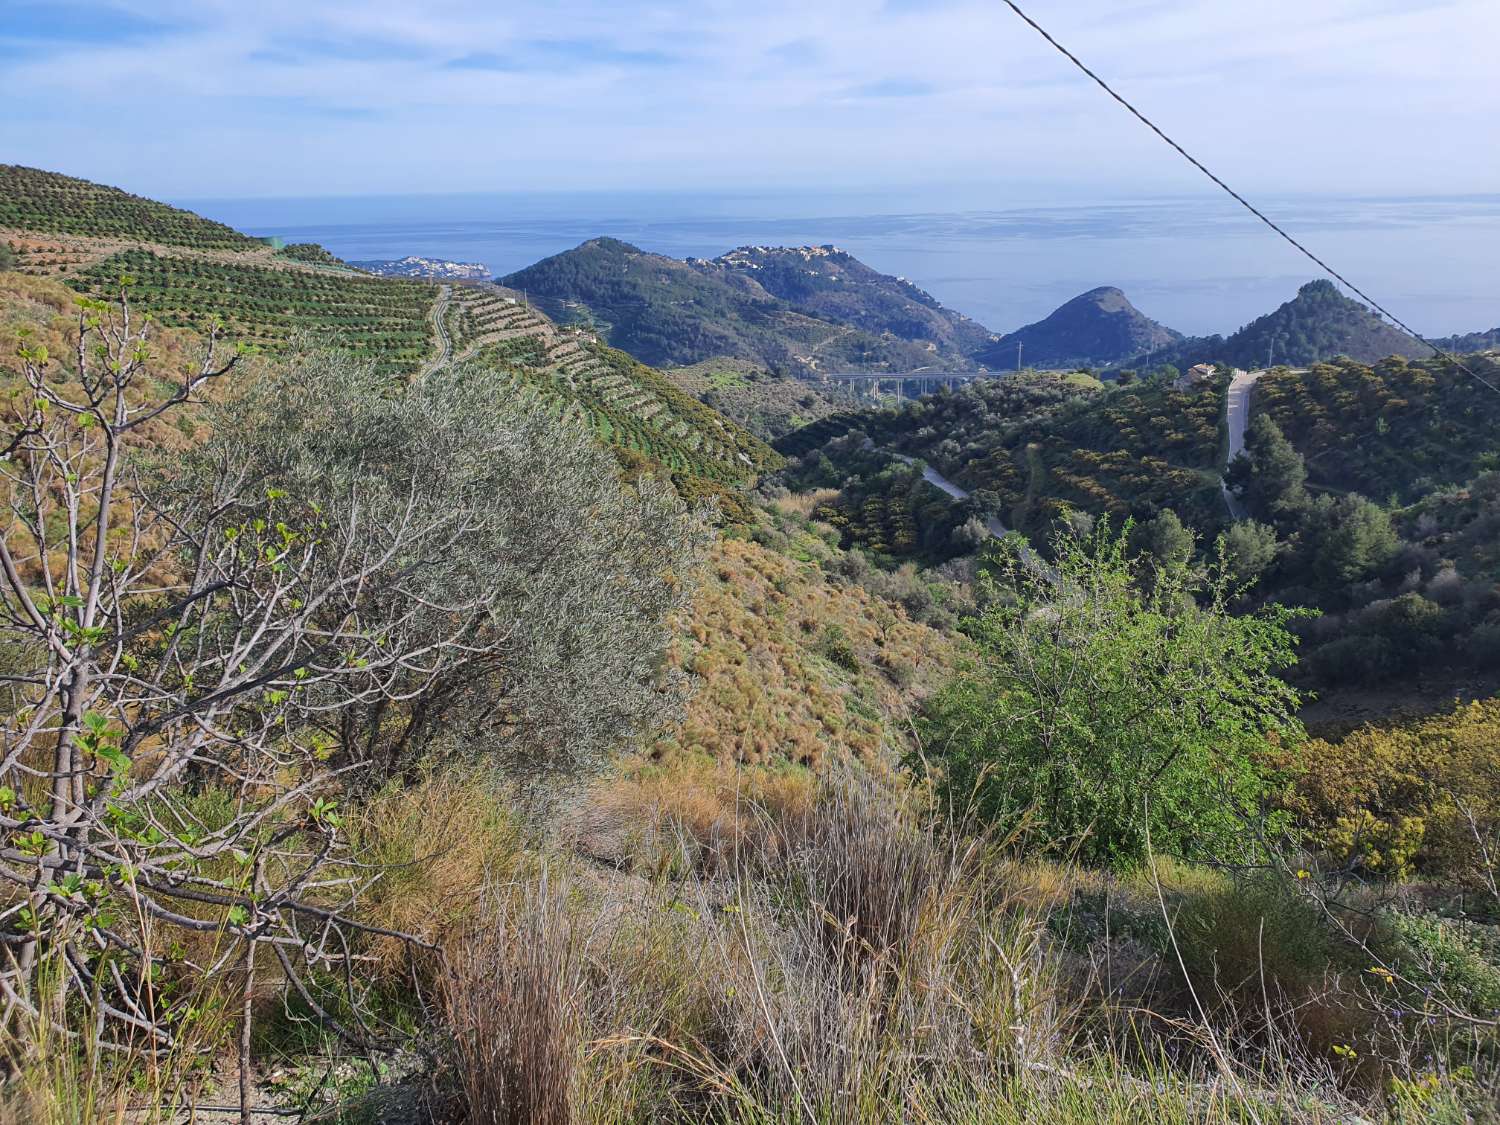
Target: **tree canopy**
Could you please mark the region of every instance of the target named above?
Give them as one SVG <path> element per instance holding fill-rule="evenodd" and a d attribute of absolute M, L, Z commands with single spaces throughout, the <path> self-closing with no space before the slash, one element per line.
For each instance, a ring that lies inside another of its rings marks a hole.
<path fill-rule="evenodd" d="M 1129 537 L 1104 525 L 1086 537 L 1059 536 L 1053 568 L 1016 555 L 1000 557 L 992 582 L 989 607 L 970 629 L 979 653 L 972 667 L 932 700 L 920 726 L 926 754 L 937 770 L 939 791 L 958 809 L 968 805 L 1003 833 L 1017 832 L 1044 851 L 1123 867 L 1140 863 L 1152 849 L 1187 856 L 1241 856 L 1248 848 L 1244 822 L 1258 812 L 1268 779 L 1262 756 L 1273 744 L 1299 739 L 1298 694 L 1277 676 L 1295 660 L 1286 611 L 1277 607 L 1249 616 L 1232 616 L 1225 607 L 1234 590 L 1222 564 L 1198 584 L 1184 566 L 1156 566 L 1148 583 L 1125 547 Z"/>

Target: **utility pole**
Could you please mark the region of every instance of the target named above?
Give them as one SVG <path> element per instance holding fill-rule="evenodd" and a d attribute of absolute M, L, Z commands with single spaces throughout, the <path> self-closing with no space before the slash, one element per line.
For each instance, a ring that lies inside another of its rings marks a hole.
<path fill-rule="evenodd" d="M 1016 370 L 1019 371 L 1022 369 L 1022 358 L 1024 345 L 1024 341 L 1018 341 L 1017 346 L 1017 359 Z"/>

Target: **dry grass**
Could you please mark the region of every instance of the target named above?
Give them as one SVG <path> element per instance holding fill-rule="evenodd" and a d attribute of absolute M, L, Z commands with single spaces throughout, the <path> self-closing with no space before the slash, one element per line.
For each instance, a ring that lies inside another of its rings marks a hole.
<path fill-rule="evenodd" d="M 795 768 L 741 770 L 700 760 L 691 771 L 642 766 L 632 781 L 605 783 L 577 810 L 623 836 L 609 855 L 572 852 L 581 836 L 524 846 L 499 790 L 477 779 L 438 775 L 350 815 L 362 842 L 394 868 L 383 892 L 364 903 L 370 917 L 418 928 L 446 943 L 446 963 L 434 964 L 436 1008 L 413 1008 L 422 1041 L 444 1049 L 459 1119 L 474 1122 L 870 1122 L 1327 1122 L 1351 1120 L 1483 1120 L 1485 1050 L 1472 1038 L 1459 1045 L 1476 1078 L 1419 1058 L 1442 1044 L 1418 1027 L 1398 1042 L 1390 1022 L 1347 972 L 1329 932 L 1281 891 L 1168 861 L 1131 878 L 1010 858 L 996 842 L 930 818 L 920 797 L 851 764 L 818 780 Z M 26 1090 L 57 1125 L 106 1121 L 115 1088 L 53 1066 Z M 101 1091 L 86 1112 L 61 1113 L 55 1092 L 76 1083 Z"/>
<path fill-rule="evenodd" d="M 903 610 L 858 587 L 835 585 L 819 570 L 747 541 L 721 540 L 712 550 L 706 579 L 670 660 L 691 677 L 693 694 L 684 719 L 659 742 L 656 753 L 666 758 L 685 753 L 730 762 L 761 764 L 785 760 L 815 768 L 823 759 L 851 755 L 872 761 L 881 750 L 906 743 L 911 708 L 946 672 L 955 658 L 954 642 L 931 628 L 911 621 Z M 839 663 L 828 658 L 828 638 L 836 634 L 846 655 Z M 912 669 L 911 675 L 896 675 L 895 669 Z"/>
<path fill-rule="evenodd" d="M 565 928 L 573 962 L 589 966 L 560 1004 L 581 1019 L 583 1048 L 575 1075 L 575 1121 L 1021 1121 L 1256 1120 L 1247 1100 L 1307 1102 L 1293 1120 L 1332 1120 L 1341 1100 L 1328 1067 L 1289 1067 L 1261 1049 L 1236 1063 L 1238 1093 L 1194 1029 L 1191 1013 L 1173 999 L 1178 982 L 1157 962 L 1153 990 L 1112 995 L 1102 982 L 1112 938 L 1072 953 L 1050 923 L 1078 899 L 1104 887 L 1106 876 L 1005 860 L 989 842 L 929 821 L 910 797 L 858 771 L 837 771 L 812 793 L 799 788 L 794 801 L 776 784 L 740 785 L 734 831 L 723 831 L 721 794 L 708 799 L 716 815 L 704 821 L 695 796 L 674 801 L 665 775 L 651 785 L 657 803 L 632 807 L 652 817 L 660 840 L 707 832 L 694 848 L 676 850 L 670 871 L 636 865 L 654 880 L 592 874 L 550 894 L 569 906 L 547 926 Z M 1174 902 L 1200 892 L 1186 869 L 1166 872 Z M 554 1032 L 539 1014 L 521 1039 L 545 1042 Z M 1143 908 L 1144 885 L 1120 886 L 1116 892 Z M 1161 1117 L 1138 1116 L 1151 1097 L 1161 1099 Z M 1318 1091 L 1312 1102 L 1292 1089 L 1294 1080 Z M 1140 1011 L 1146 996 L 1169 1007 Z"/>
<path fill-rule="evenodd" d="M 815 775 L 805 768 L 786 764 L 740 767 L 700 755 L 681 755 L 664 764 L 641 758 L 625 763 L 620 773 L 595 785 L 565 818 L 563 835 L 571 846 L 582 853 L 621 869 L 660 875 L 670 872 L 724 870 L 735 855 L 766 847 L 768 819 L 779 820 L 798 814 L 812 804 L 819 784 Z"/>
<path fill-rule="evenodd" d="M 545 878 L 515 897 L 492 891 L 464 941 L 457 943 L 442 983 L 443 1011 L 454 1045 L 458 1075 L 471 1123 L 487 1125 L 567 1125 L 577 1119 L 577 1088 L 581 1059 L 581 1018 L 582 968 L 579 958 L 580 936 Z"/>
<path fill-rule="evenodd" d="M 817 509 L 832 502 L 840 495 L 839 489 L 825 488 L 790 494 L 780 497 L 773 501 L 775 507 L 785 513 L 798 516 L 804 519 L 811 519 Z"/>
<path fill-rule="evenodd" d="M 354 812 L 347 825 L 353 853 L 361 858 L 361 868 L 356 874 L 370 882 L 370 889 L 360 898 L 360 921 L 437 944 L 472 922 L 483 901 L 485 888 L 512 877 L 525 862 L 523 834 L 498 780 L 482 771 L 433 774 L 414 786 L 388 789 Z M 375 938 L 368 953 L 374 979 L 394 979 L 404 967 L 408 947 L 396 938 Z"/>

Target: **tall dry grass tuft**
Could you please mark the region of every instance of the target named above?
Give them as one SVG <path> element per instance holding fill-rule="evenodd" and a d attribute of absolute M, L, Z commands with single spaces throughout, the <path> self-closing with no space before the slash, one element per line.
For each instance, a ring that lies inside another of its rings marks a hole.
<path fill-rule="evenodd" d="M 1336 960 L 1305 913 L 1216 873 L 1161 863 L 1165 910 L 1140 882 L 1009 859 L 1006 844 L 934 819 L 918 796 L 856 770 L 821 778 L 812 792 L 771 786 L 762 801 L 697 789 L 675 801 L 668 783 L 630 790 L 630 804 L 667 840 L 678 835 L 671 871 L 658 871 L 637 851 L 614 863 L 596 852 L 571 875 L 567 896 L 538 887 L 486 905 L 482 921 L 466 929 L 445 989 L 459 1075 L 474 1122 L 547 1121 L 809 1122 L 826 1123 L 1053 1121 L 1333 1122 L 1376 1100 L 1331 1047 L 1376 1056 L 1385 1039 L 1348 1027 L 1321 974 Z M 1207 1015 L 1189 1000 L 1165 939 L 1170 929 Z M 1410 1097 L 1454 1100 L 1455 1081 L 1433 1095 L 1425 1081 Z"/>
<path fill-rule="evenodd" d="M 726 910 L 734 924 L 718 927 L 716 973 L 741 1000 L 733 1015 L 732 1052 L 700 1058 L 700 1069 L 731 1094 L 736 1116 L 755 1120 L 880 1121 L 901 1119 L 917 1090 L 942 1075 L 991 1073 L 1030 1065 L 1057 1046 L 1066 1015 L 1041 939 L 1041 922 L 1021 909 L 996 866 L 985 865 L 986 841 L 944 831 L 909 796 L 857 771 L 827 779 L 815 802 L 767 826 L 761 849 L 739 856 Z M 695 908 L 706 909 L 713 885 L 699 882 Z"/>
<path fill-rule="evenodd" d="M 971 852 L 958 853 L 919 826 L 913 812 L 894 791 L 867 775 L 850 773 L 831 783 L 820 800 L 782 825 L 779 852 L 806 892 L 815 925 L 835 966 L 847 969 L 889 959 L 893 954 L 909 950 L 938 900 L 950 896 L 969 874 Z"/>
<path fill-rule="evenodd" d="M 446 771 L 423 777 L 418 783 L 385 789 L 348 815 L 347 827 L 353 850 L 362 862 L 352 876 L 370 884 L 360 899 L 359 921 L 438 943 L 474 922 L 488 887 L 513 877 L 524 862 L 524 836 L 498 779 L 483 772 Z M 378 937 L 368 941 L 366 969 L 374 981 L 401 981 L 411 949 L 399 939 Z"/>
<path fill-rule="evenodd" d="M 462 943 L 455 943 L 442 987 L 443 1011 L 455 1045 L 458 1076 L 471 1125 L 568 1125 L 576 1119 L 576 1092 L 582 1053 L 582 976 L 578 942 L 566 910 L 566 895 L 544 876 L 537 884 L 511 896 L 502 889 L 491 890 L 479 920 Z"/>

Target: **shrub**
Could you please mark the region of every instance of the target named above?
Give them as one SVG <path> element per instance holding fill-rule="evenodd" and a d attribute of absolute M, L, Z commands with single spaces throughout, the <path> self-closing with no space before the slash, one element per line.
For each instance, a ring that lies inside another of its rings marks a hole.
<path fill-rule="evenodd" d="M 1334 862 L 1401 879 L 1419 872 L 1488 885 L 1495 873 L 1485 853 L 1500 825 L 1500 699 L 1459 705 L 1450 713 L 1391 728 L 1364 727 L 1337 741 L 1310 741 L 1303 757 L 1304 768 L 1288 801 L 1306 829 L 1308 841 L 1327 852 Z"/>
<path fill-rule="evenodd" d="M 1055 541 L 1056 568 L 1047 568 L 1028 555 L 1004 560 L 990 605 L 970 629 L 979 647 L 979 660 L 932 701 L 920 725 L 926 752 L 940 770 L 939 789 L 959 808 L 973 799 L 980 814 L 1008 833 L 1032 819 L 1041 849 L 1129 867 L 1146 857 L 1148 835 L 1157 850 L 1187 855 L 1241 855 L 1241 818 L 1258 808 L 1267 780 L 1257 756 L 1276 740 L 1298 738 L 1297 695 L 1276 674 L 1294 662 L 1285 610 L 1236 617 L 1227 612 L 1228 580 L 1221 574 L 1198 592 L 1203 604 L 1193 604 L 1188 575 L 1180 569 L 1156 571 L 1149 593 L 1139 589 L 1122 537 L 1103 527 L 1086 541 L 1063 536 Z"/>
<path fill-rule="evenodd" d="M 660 675 L 670 615 L 685 605 L 708 530 L 667 485 L 647 477 L 622 487 L 611 457 L 583 428 L 559 421 L 532 400 L 494 396 L 494 373 L 473 365 L 439 370 L 397 395 L 371 366 L 337 353 L 313 351 L 264 376 L 216 413 L 213 435 L 172 479 L 175 488 L 197 502 L 227 465 L 251 495 L 280 493 L 345 536 L 352 566 L 379 563 L 389 589 L 420 599 L 400 628 L 434 656 L 406 667 L 401 694 L 345 711 L 329 729 L 345 761 L 371 761 L 378 781 L 394 769 L 411 769 L 425 753 L 480 746 L 524 776 L 539 780 L 593 769 L 625 741 L 671 717 L 677 699 Z M 423 536 L 431 554 L 394 554 L 402 531 Z M 451 639 L 436 631 L 450 626 L 462 634 Z M 357 536 L 344 525 L 358 519 Z"/>
<path fill-rule="evenodd" d="M 841 627 L 836 624 L 826 628 L 820 641 L 819 648 L 823 655 L 832 663 L 850 673 L 858 673 L 861 668 L 859 657 Z"/>
<path fill-rule="evenodd" d="M 1492 927 L 1482 927 L 1467 921 L 1445 918 L 1429 913 L 1395 911 L 1387 915 L 1385 941 L 1393 967 L 1412 988 L 1438 994 L 1442 1002 L 1482 1018 L 1500 1015 L 1500 939 Z"/>

